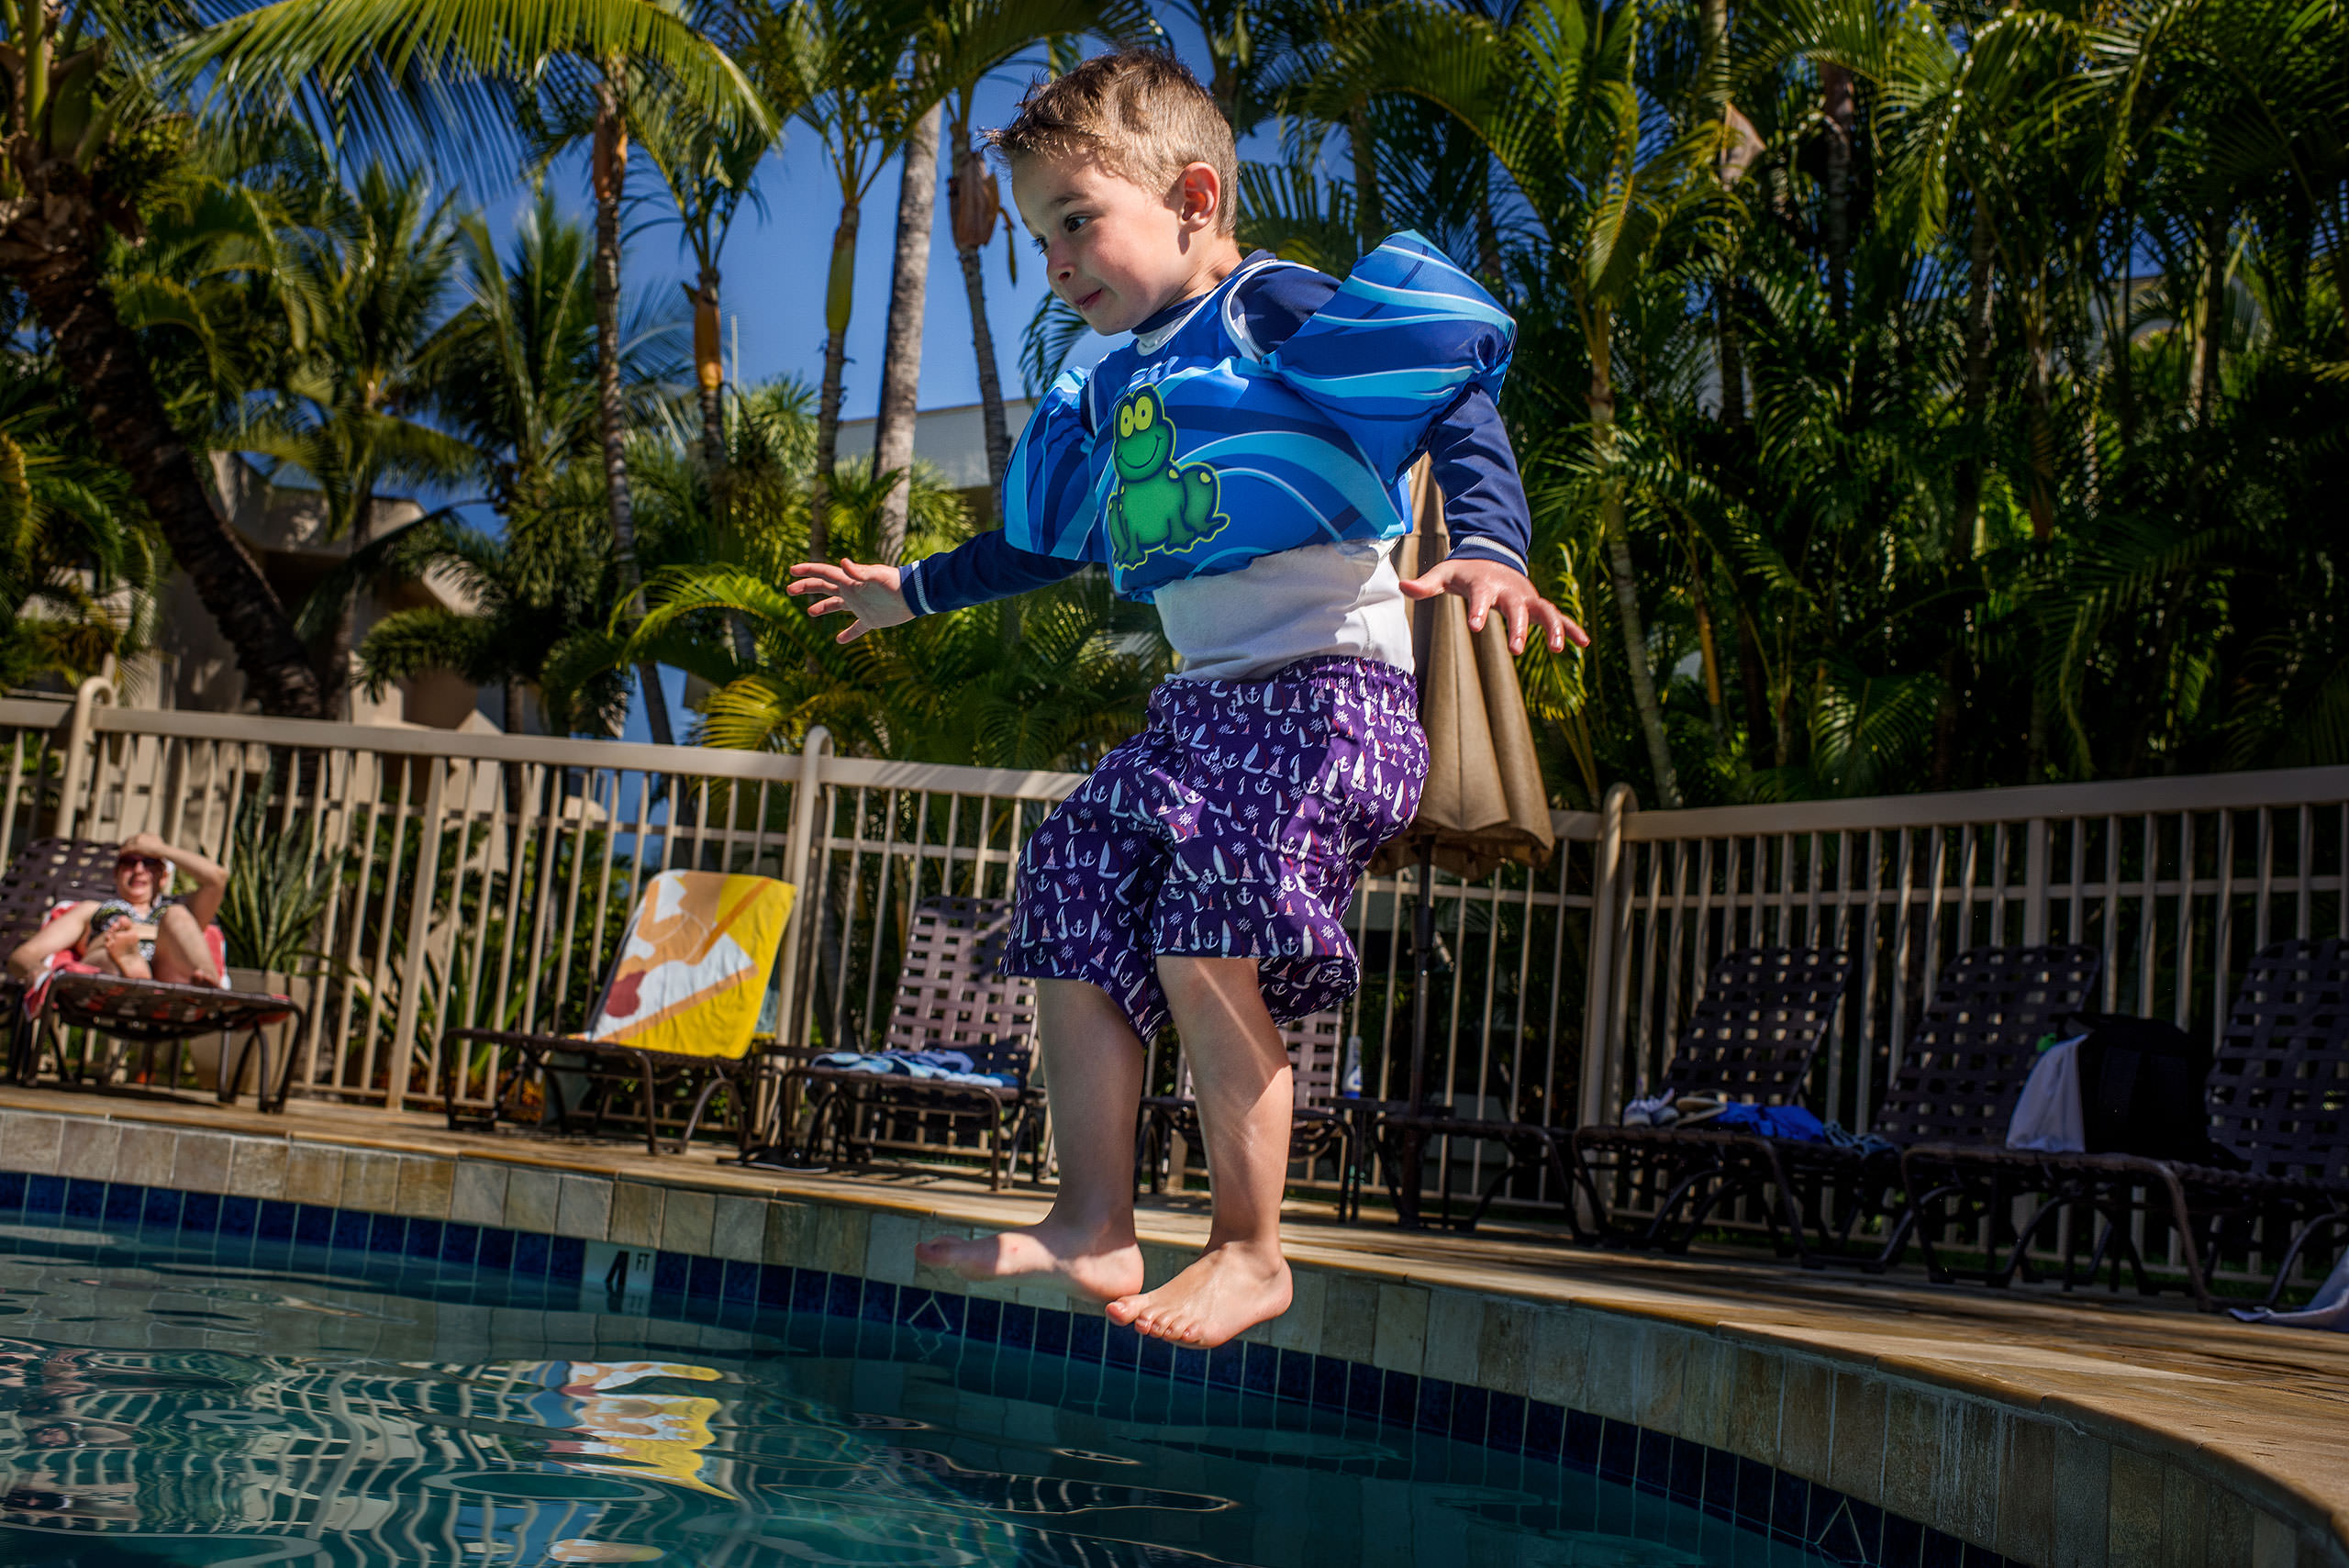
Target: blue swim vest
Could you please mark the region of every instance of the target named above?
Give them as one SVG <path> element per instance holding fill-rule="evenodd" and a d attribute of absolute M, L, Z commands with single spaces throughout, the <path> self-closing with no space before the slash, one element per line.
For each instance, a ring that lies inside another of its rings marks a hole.
<path fill-rule="evenodd" d="M 1022 431 L 1005 475 L 1006 539 L 1021 550 L 1106 564 L 1119 595 L 1145 602 L 1166 583 L 1238 571 L 1258 557 L 1319 542 L 1389 539 L 1409 531 L 1409 510 L 1402 481 L 1435 422 L 1472 386 L 1497 396 L 1513 345 L 1514 321 L 1474 280 L 1418 234 L 1398 233 L 1364 256 L 1325 305 L 1272 352 L 1252 342 L 1237 295 L 1242 281 L 1266 268 L 1297 264 L 1270 260 L 1241 268 L 1175 321 L 1112 351 L 1088 372 L 1070 371 L 1057 380 Z"/>

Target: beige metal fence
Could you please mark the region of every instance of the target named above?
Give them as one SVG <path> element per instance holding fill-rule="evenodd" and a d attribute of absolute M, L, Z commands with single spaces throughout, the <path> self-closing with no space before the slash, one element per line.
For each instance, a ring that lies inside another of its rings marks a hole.
<path fill-rule="evenodd" d="M 316 935 L 296 1083 L 305 1093 L 398 1107 L 438 1094 L 444 1028 L 574 1028 L 584 1016 L 643 879 L 671 866 L 760 871 L 802 887 L 773 999 L 774 1032 L 791 1045 L 856 1045 L 877 1036 L 895 985 L 907 913 L 933 894 L 1008 896 L 1024 838 L 1079 777 L 835 758 L 818 732 L 796 757 L 118 708 L 95 682 L 73 703 L 0 702 L 8 755 L 0 852 L 41 828 L 103 838 L 150 828 L 233 861 L 239 834 L 302 832 L 340 863 L 340 890 Z M 2091 941 L 2105 953 L 2104 1004 L 2214 1030 L 2250 951 L 2281 937 L 2349 932 L 2349 769 L 2321 769 L 1949 795 L 1645 813 L 1619 787 L 1598 813 L 1557 813 L 1558 856 L 1540 873 L 1509 867 L 1474 885 L 1439 872 L 1430 888 L 1443 951 L 1431 990 L 1430 1083 L 1464 1113 L 1556 1123 L 1602 1118 L 1657 1073 L 1712 962 L 1741 944 L 1832 943 L 1854 957 L 1853 993 L 1817 1064 L 1811 1103 L 1822 1118 L 1864 1129 L 1942 964 L 1964 948 L 1991 942 Z M 1409 1070 L 1415 871 L 1366 879 L 1348 918 L 1365 962 L 1346 1028 L 1361 1040 L 1367 1094 L 1392 1098 Z M 1464 1140 L 1429 1162 L 1430 1183 L 1480 1183 L 1497 1151 Z M 1529 1184 L 1515 1198 L 1551 1203 L 1562 1195 Z M 473 1062 L 465 1093 L 479 1096 L 485 1062 Z"/>

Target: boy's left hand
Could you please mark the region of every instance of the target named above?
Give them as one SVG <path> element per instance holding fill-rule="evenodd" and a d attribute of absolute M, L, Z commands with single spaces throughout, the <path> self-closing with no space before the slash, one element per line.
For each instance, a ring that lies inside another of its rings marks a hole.
<path fill-rule="evenodd" d="M 1468 625 L 1472 631 L 1482 631 L 1487 614 L 1497 609 L 1504 616 L 1511 654 L 1523 653 L 1531 622 L 1538 621 L 1544 629 L 1551 652 L 1562 653 L 1570 640 L 1577 649 L 1589 647 L 1589 636 L 1541 595 L 1527 575 L 1496 562 L 1473 558 L 1455 558 L 1440 563 L 1416 579 L 1404 579 L 1399 585 L 1407 597 L 1422 601 L 1448 592 L 1462 597 L 1468 603 Z"/>

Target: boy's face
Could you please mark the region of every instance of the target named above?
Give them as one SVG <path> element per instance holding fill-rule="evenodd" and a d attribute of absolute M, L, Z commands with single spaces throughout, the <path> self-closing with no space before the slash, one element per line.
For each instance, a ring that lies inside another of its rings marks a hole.
<path fill-rule="evenodd" d="M 1207 256 L 1216 246 L 1217 177 L 1207 164 L 1191 164 L 1168 193 L 1154 193 L 1107 169 L 1095 157 L 1030 155 L 1012 161 L 1013 199 L 1028 229 L 1042 248 L 1051 288 L 1097 331 L 1108 336 L 1130 331 L 1158 310 L 1196 291 Z"/>

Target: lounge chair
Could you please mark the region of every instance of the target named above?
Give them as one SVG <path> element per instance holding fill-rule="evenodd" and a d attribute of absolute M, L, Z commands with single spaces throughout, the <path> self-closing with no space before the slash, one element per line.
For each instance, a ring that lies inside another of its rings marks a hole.
<path fill-rule="evenodd" d="M 862 1060 L 858 1067 L 818 1062 L 791 1068 L 783 1076 L 784 1089 L 806 1093 L 809 1124 L 796 1150 L 785 1151 L 792 1163 L 864 1164 L 880 1152 L 934 1156 L 942 1145 L 934 1133 L 974 1133 L 987 1156 L 990 1184 L 999 1190 L 1015 1173 L 1022 1145 L 1030 1147 L 1032 1178 L 1041 1181 L 1043 1095 L 1036 1070 L 1036 1001 L 1034 981 L 1001 973 L 1014 913 L 1009 900 L 934 896 L 917 904 L 907 925 L 903 967 L 882 1036 L 867 1052 L 837 1051 L 827 1056 Z M 958 1052 L 970 1062 L 953 1077 L 913 1075 L 941 1072 L 917 1059 L 921 1053 Z"/>
<path fill-rule="evenodd" d="M 257 1105 L 262 1112 L 284 1109 L 295 1057 L 290 1049 L 273 1074 L 272 1029 L 281 1022 L 302 1019 L 304 1010 L 285 996 L 227 990 L 219 930 L 207 931 L 225 987 L 136 979 L 58 964 L 27 984 L 0 971 L 0 1004 L 10 1010 L 10 1076 L 27 1087 L 36 1083 L 46 1041 L 74 1027 L 142 1046 L 173 1045 L 208 1033 L 243 1034 L 242 1045 L 218 1079 L 221 1102 L 233 1101 L 249 1065 L 258 1054 Z M 111 841 L 47 838 L 27 844 L 0 882 L 0 954 L 12 953 L 65 906 L 115 896 L 113 872 L 119 847 Z"/>
<path fill-rule="evenodd" d="M 1810 1059 L 1832 1018 L 1851 968 L 1846 954 L 1819 950 L 1749 949 L 1730 953 L 1718 963 L 1695 1007 L 1658 1092 L 1668 1096 L 1705 1092 L 1771 1105 L 1799 1098 Z M 1653 1176 L 1663 1163 L 1712 1162 L 1711 1148 L 1675 1128 L 1608 1127 L 1579 1129 L 1529 1122 L 1404 1113 L 1382 1115 L 1377 1129 L 1382 1165 L 1399 1216 L 1416 1215 L 1416 1195 L 1399 1191 L 1397 1145 L 1408 1135 L 1499 1141 L 1510 1154 L 1461 1228 L 1471 1231 L 1511 1179 L 1523 1172 L 1547 1168 L 1555 1182 L 1576 1240 L 1586 1243 L 1607 1239 L 1613 1225 L 1596 1177 L 1610 1170 L 1630 1178 Z M 1578 1190 L 1589 1206 L 1597 1229 L 1586 1226 L 1575 1201 Z"/>
<path fill-rule="evenodd" d="M 1359 1216 L 1361 1177 L 1353 1106 L 1341 1092 L 1342 1018 L 1335 1010 L 1312 1015 L 1279 1030 L 1293 1069 L 1294 1106 L 1290 1138 L 1291 1161 L 1304 1161 L 1308 1175 L 1324 1156 L 1333 1159 L 1340 1180 L 1338 1218 L 1348 1224 Z M 1181 1060 L 1176 1095 L 1143 1098 L 1137 1137 L 1137 1162 L 1152 1194 L 1162 1191 L 1174 1139 L 1197 1148 L 1202 1137 L 1196 1101 L 1191 1097 L 1191 1076 L 1187 1054 Z"/>
<path fill-rule="evenodd" d="M 1698 1095 L 1767 1107 L 1801 1106 L 1813 1057 L 1833 1021 L 1852 973 L 1850 955 L 1835 950 L 1769 948 L 1732 951 L 1715 967 L 1656 1092 L 1667 1100 Z M 1593 1126 L 1576 1129 L 1571 1140 L 1575 1179 L 1598 1218 L 1601 1236 L 1646 1247 L 1665 1240 L 1679 1205 L 1724 1177 L 1723 1154 L 1740 1134 L 1698 1125 Z M 1643 1229 L 1629 1232 L 1615 1222 L 1624 1189 L 1652 1195 L 1654 1212 Z M 1599 1176 L 1614 1174 L 1619 1195 L 1615 1205 L 1605 1204 Z M 1764 1209 L 1775 1242 L 1781 1246 L 1778 1212 Z M 1678 1240 L 1685 1247 L 1693 1226 Z"/>
<path fill-rule="evenodd" d="M 659 1129 L 663 1100 L 691 1096 L 675 1148 L 688 1147 L 711 1100 L 721 1088 L 732 1091 L 739 1139 L 749 1140 L 757 1060 L 753 1048 L 761 1008 L 792 907 L 794 888 L 774 879 L 718 873 L 670 871 L 647 882 L 603 992 L 583 1034 L 566 1035 L 472 1029 L 452 1029 L 440 1037 L 447 1062 L 446 1111 L 451 1129 L 489 1129 L 513 1114 L 515 1097 L 525 1084 L 539 1081 L 545 1095 L 540 1126 L 566 1131 L 586 1116 L 591 1132 L 600 1130 L 616 1090 L 635 1092 L 649 1153 L 662 1153 Z M 459 1099 L 471 1076 L 468 1046 L 497 1047 L 507 1058 L 492 1083 L 487 1115 L 460 1108 Z M 584 1079 L 587 1091 L 574 1106 L 568 1085 Z"/>
<path fill-rule="evenodd" d="M 1928 1006 L 1907 1042 L 1868 1140 L 1839 1144 L 1798 1141 L 1742 1133 L 1726 1136 L 1720 1153 L 1722 1171 L 1707 1200 L 1686 1222 L 1691 1235 L 1713 1206 L 1733 1195 L 1775 1192 L 1802 1266 L 1814 1269 L 1843 1254 L 1859 1222 L 1898 1217 L 1885 1242 L 1860 1262 L 1875 1273 L 1899 1259 L 1917 1218 L 1901 1182 L 1900 1151 L 1920 1141 L 1984 1147 L 2001 1142 L 2043 1038 L 2088 1006 L 2101 973 L 2101 955 L 2090 946 L 1978 948 L 1961 954 L 1943 971 Z M 1840 1224 L 1827 1222 L 1827 1198 L 1831 1194 L 1842 1198 Z"/>
<path fill-rule="evenodd" d="M 2349 1221 L 2349 941 L 2297 940 L 2273 944 L 2255 954 L 2236 995 L 2206 1085 L 2210 1140 L 2243 1167 L 2117 1153 L 2052 1153 L 1919 1143 L 1903 1157 L 1904 1178 L 1923 1206 L 1955 1201 L 1983 1205 L 1981 1188 L 1992 1187 L 1991 1207 L 2008 1194 L 2037 1194 L 2043 1198 L 2001 1263 L 1994 1251 L 1984 1271 L 1985 1283 L 2002 1287 L 2028 1266 L 2032 1241 L 2067 1209 L 2086 1208 L 2103 1222 L 2087 1277 L 2110 1259 L 2115 1287 L 2125 1261 L 2142 1294 L 2156 1290 L 2130 1231 L 2138 1213 L 2167 1223 L 2176 1237 L 2189 1287 L 2206 1311 L 2217 1306 L 2210 1288 L 2221 1249 L 2231 1240 L 2249 1240 L 2262 1220 L 2299 1231 L 2284 1250 L 2266 1299 L 2275 1302 L 2308 1241 Z M 1932 1250 L 1930 1232 L 1920 1225 L 1933 1278 L 1954 1277 Z M 2073 1284 L 2073 1258 L 2067 1250 L 2062 1282 Z"/>

